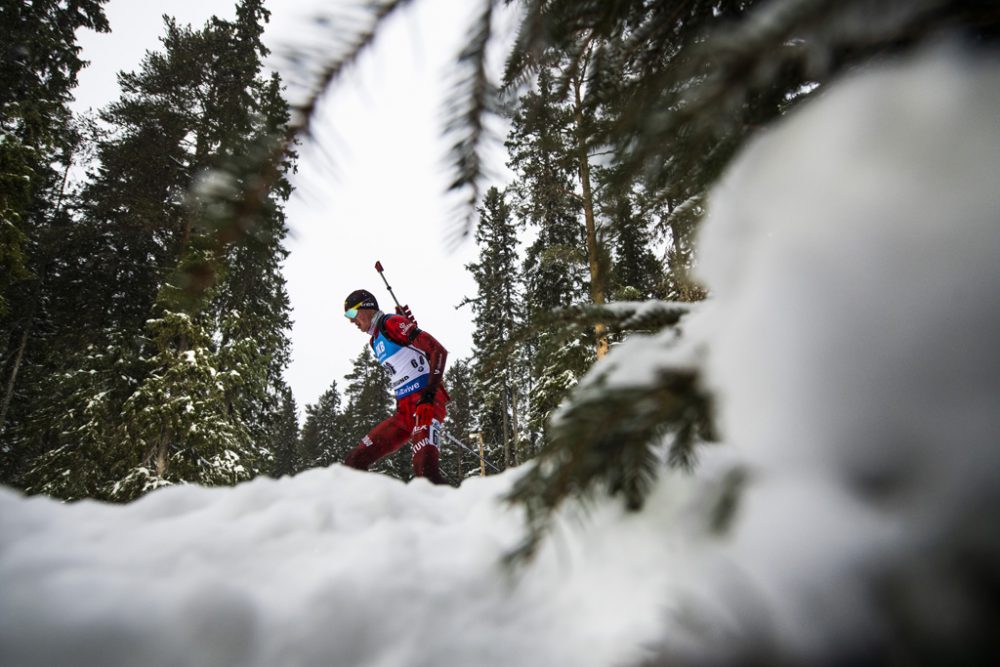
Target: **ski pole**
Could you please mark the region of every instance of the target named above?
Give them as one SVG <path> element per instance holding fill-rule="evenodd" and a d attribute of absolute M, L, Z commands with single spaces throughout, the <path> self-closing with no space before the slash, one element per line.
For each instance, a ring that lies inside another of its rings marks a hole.
<path fill-rule="evenodd" d="M 386 278 L 384 275 L 384 269 L 380 261 L 376 261 L 375 268 L 381 276 L 386 287 L 393 299 L 396 305 L 396 312 L 410 320 L 415 326 L 417 323 L 408 306 L 404 306 L 400 304 Z"/>
<path fill-rule="evenodd" d="M 466 445 L 446 431 L 444 433 L 445 437 L 465 450 L 479 458 L 488 466 L 498 473 L 503 472 L 495 466 L 484 457 Z"/>
<path fill-rule="evenodd" d="M 400 308 L 402 307 L 392 290 L 392 289 L 384 275 L 384 270 L 382 265 L 380 261 L 376 261 L 375 268 L 383 280 L 387 289 L 392 297 L 397 307 Z"/>

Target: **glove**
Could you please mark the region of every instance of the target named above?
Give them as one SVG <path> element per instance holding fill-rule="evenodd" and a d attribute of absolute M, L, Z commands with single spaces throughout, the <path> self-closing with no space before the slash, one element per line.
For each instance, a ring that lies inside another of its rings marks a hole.
<path fill-rule="evenodd" d="M 432 422 L 434 418 L 434 408 L 433 403 L 420 403 L 416 406 L 415 415 L 415 422 L 416 426 L 429 426 Z"/>
<path fill-rule="evenodd" d="M 395 308 L 396 315 L 397 314 L 407 318 L 409 320 L 415 325 L 418 325 L 410 310 L 408 305 L 398 306 L 398 304 Z"/>
<path fill-rule="evenodd" d="M 436 391 L 436 387 L 424 390 L 416 406 L 415 413 L 417 425 L 429 425 L 433 418 L 433 410 Z"/>

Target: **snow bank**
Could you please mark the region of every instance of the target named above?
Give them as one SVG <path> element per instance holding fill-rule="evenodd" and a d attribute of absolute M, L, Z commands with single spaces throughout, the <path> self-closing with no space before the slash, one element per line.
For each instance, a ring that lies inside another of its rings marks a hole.
<path fill-rule="evenodd" d="M 40 497 L 24 499 L 6 490 L 0 494 L 0 664 L 12 667 L 34 665 L 156 666 L 179 665 L 287 666 L 304 665 L 608 665 L 623 656 L 639 657 L 635 637 L 656 634 L 667 575 L 661 565 L 675 546 L 669 532 L 650 533 L 647 521 L 667 522 L 680 505 L 664 489 L 650 514 L 639 517 L 608 503 L 586 522 L 567 514 L 559 535 L 531 567 L 513 574 L 500 561 L 524 537 L 521 513 L 497 501 L 518 472 L 464 482 L 460 489 L 434 487 L 420 479 L 409 484 L 337 466 L 278 480 L 260 479 L 231 488 L 173 487 L 156 492 L 128 506 L 113 506 L 90 502 L 62 505 Z"/>
<path fill-rule="evenodd" d="M 333 467 L 279 480 L 260 479 L 229 489 L 169 488 L 127 506 L 58 503 L 0 492 L 0 665 L 93 665 L 388 666 L 708 664 L 790 664 L 892 655 L 905 662 L 921 641 L 977 639 L 980 583 L 997 581 L 1000 405 L 1000 186 L 1000 65 L 937 52 L 914 63 L 876 69 L 833 89 L 747 150 L 711 199 L 700 270 L 715 297 L 688 322 L 685 363 L 703 364 L 706 380 L 716 392 L 726 445 L 706 450 L 698 477 L 664 476 L 644 512 L 629 516 L 614 502 L 599 502 L 586 520 L 567 507 L 539 557 L 516 575 L 504 570 L 499 559 L 522 539 L 521 515 L 498 501 L 520 472 L 466 481 L 458 491 Z M 748 469 L 748 481 L 732 527 L 724 536 L 709 531 L 706 510 L 736 458 Z M 676 363 L 677 351 L 648 339 L 616 349 L 608 363 Z"/>

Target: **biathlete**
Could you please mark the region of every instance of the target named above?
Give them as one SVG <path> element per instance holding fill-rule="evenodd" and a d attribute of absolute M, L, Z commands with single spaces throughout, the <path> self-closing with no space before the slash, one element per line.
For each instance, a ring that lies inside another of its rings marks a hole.
<path fill-rule="evenodd" d="M 381 311 L 374 296 L 366 290 L 357 290 L 348 295 L 344 305 L 345 315 L 361 331 L 369 335 L 372 349 L 380 364 L 388 370 L 396 400 L 396 412 L 372 429 L 345 459 L 344 464 L 365 471 L 375 462 L 399 450 L 407 441 L 411 442 L 414 476 L 423 477 L 436 484 L 446 483 L 439 469 L 440 449 L 440 430 L 446 416 L 446 407 L 449 397 L 441 383 L 448 351 L 430 334 L 418 328 L 412 318 L 397 314 L 386 314 Z"/>

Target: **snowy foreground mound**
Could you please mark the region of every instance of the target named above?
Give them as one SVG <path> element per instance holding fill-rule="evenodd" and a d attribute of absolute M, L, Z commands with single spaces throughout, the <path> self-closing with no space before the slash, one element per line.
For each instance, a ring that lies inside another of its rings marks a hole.
<path fill-rule="evenodd" d="M 614 502 L 600 502 L 585 519 L 568 507 L 536 560 L 512 575 L 498 561 L 523 536 L 520 512 L 497 502 L 520 472 L 467 481 L 458 490 L 392 480 L 335 466 L 289 479 L 253 481 L 233 489 L 171 488 L 122 507 L 83 503 L 68 506 L 0 491 L 0 665 L 433 666 L 757 664 L 948 662 L 950 650 L 981 658 L 998 647 L 993 636 L 1000 551 L 1000 64 L 938 53 L 912 63 L 872 70 L 832 89 L 750 147 L 715 191 L 701 241 L 701 273 L 714 298 L 686 327 L 686 348 L 697 350 L 707 383 L 716 394 L 725 444 L 707 448 L 697 475 L 665 474 L 643 513 L 627 514 Z M 709 529 L 708 507 L 727 471 L 744 468 L 747 480 L 731 527 L 723 534 Z M 622 366 L 668 363 L 677 350 L 652 354 L 649 340 L 622 344 L 605 362 Z"/>
<path fill-rule="evenodd" d="M 21 665 L 207 665 L 408 665 L 611 664 L 634 629 L 649 636 L 656 626 L 659 601 L 654 598 L 669 574 L 659 565 L 668 559 L 668 535 L 649 535 L 650 517 L 626 516 L 615 508 L 597 513 L 595 526 L 573 532 L 563 545 L 517 579 L 510 577 L 497 559 L 521 538 L 521 516 L 497 503 L 497 495 L 510 486 L 512 474 L 467 482 L 458 490 L 435 487 L 422 480 L 407 484 L 337 466 L 279 480 L 259 480 L 230 489 L 168 488 L 123 508 L 83 502 L 67 507 L 39 499 L 21 500 L 8 493 L 1 496 L 3 543 L 0 567 L 0 665 Z M 628 612 L 633 605 L 646 611 L 644 621 Z M 644 584 L 634 578 L 637 571 L 655 576 Z"/>

